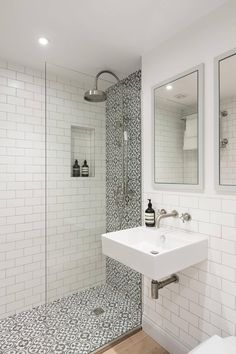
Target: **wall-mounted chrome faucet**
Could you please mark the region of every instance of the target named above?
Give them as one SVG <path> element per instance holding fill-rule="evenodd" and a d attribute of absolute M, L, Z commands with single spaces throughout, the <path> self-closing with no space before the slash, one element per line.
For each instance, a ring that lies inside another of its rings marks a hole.
<path fill-rule="evenodd" d="M 164 218 L 174 217 L 178 217 L 179 214 L 178 213 L 176 210 L 171 211 L 173 212 L 167 213 L 165 209 L 162 209 L 160 215 L 159 213 L 156 219 L 156 227 L 159 228 L 160 228 L 160 221 Z"/>
<path fill-rule="evenodd" d="M 172 212 L 168 213 L 167 212 L 165 209 L 161 209 L 160 211 L 159 209 L 156 219 L 156 227 L 159 228 L 160 228 L 160 221 L 165 218 L 173 217 L 175 218 L 179 217 L 182 220 L 183 223 L 187 222 L 191 220 L 191 215 L 188 213 L 183 213 L 179 216 L 179 214 L 176 210 L 172 210 Z"/>

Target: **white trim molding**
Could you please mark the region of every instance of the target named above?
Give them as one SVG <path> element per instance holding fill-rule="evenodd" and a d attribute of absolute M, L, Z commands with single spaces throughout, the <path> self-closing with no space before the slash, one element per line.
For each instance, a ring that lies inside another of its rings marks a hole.
<path fill-rule="evenodd" d="M 219 66 L 221 61 L 230 57 L 236 55 L 236 48 L 231 50 L 218 56 L 214 60 L 214 118 L 215 116 L 214 123 L 214 133 L 215 131 L 214 148 L 215 152 L 214 157 L 215 162 L 214 166 L 215 178 L 215 186 L 216 192 L 220 193 L 229 194 L 236 194 L 236 185 L 226 185 L 220 183 L 220 148 L 219 144 L 220 138 L 220 85 L 220 68 Z"/>
<path fill-rule="evenodd" d="M 155 323 L 144 314 L 143 316 L 142 323 L 142 328 L 145 333 L 146 333 L 162 346 L 165 349 L 171 354 L 188 354 L 191 349 L 186 347 L 180 342 L 175 338 L 155 324 Z"/>
<path fill-rule="evenodd" d="M 151 88 L 151 101 L 152 123 L 152 183 L 155 190 L 177 191 L 188 192 L 203 192 L 204 186 L 204 62 L 194 67 L 164 81 L 156 85 Z M 198 149 L 198 184 L 166 183 L 157 183 L 155 179 L 155 155 L 154 151 L 155 147 L 155 120 L 154 93 L 156 89 L 185 76 L 193 73 L 198 72 L 198 78 L 197 82 L 198 88 Z"/>

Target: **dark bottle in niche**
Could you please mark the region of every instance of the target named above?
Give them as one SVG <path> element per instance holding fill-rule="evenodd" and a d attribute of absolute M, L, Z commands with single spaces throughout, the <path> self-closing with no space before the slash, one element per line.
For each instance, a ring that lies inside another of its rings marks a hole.
<path fill-rule="evenodd" d="M 84 160 L 84 163 L 82 167 L 82 177 L 88 177 L 89 175 L 89 167 L 86 160 Z"/>
<path fill-rule="evenodd" d="M 145 211 L 145 225 L 148 227 L 154 227 L 155 225 L 155 212 L 153 208 L 152 207 L 151 199 L 148 199 L 149 203 L 148 202 L 148 207 Z"/>
<path fill-rule="evenodd" d="M 80 175 L 80 167 L 78 163 L 78 160 L 76 159 L 74 164 L 73 167 L 73 177 L 79 177 Z"/>

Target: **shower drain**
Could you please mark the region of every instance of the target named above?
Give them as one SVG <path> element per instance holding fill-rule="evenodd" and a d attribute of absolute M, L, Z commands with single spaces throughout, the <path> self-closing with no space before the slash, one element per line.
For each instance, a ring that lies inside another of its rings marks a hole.
<path fill-rule="evenodd" d="M 95 308 L 93 311 L 93 313 L 97 316 L 99 316 L 105 312 L 101 307 L 97 307 L 99 308 Z"/>

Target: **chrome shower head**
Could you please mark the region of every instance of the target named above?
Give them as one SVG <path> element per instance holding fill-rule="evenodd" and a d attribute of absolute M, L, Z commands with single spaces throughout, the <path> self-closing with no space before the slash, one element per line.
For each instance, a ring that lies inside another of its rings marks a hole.
<path fill-rule="evenodd" d="M 84 98 L 85 100 L 91 102 L 104 102 L 107 98 L 107 96 L 105 92 L 101 90 L 98 90 L 97 87 L 98 78 L 101 74 L 106 73 L 108 73 L 112 75 L 119 81 L 119 78 L 112 72 L 108 70 L 103 70 L 98 73 L 95 78 L 95 83 L 94 88 L 89 90 L 86 93 L 85 91 Z"/>
<path fill-rule="evenodd" d="M 90 91 L 85 92 L 84 97 L 85 100 L 91 102 L 104 102 L 106 100 L 107 96 L 105 92 L 101 90 L 98 90 L 94 88 L 95 89 L 88 90 Z"/>

